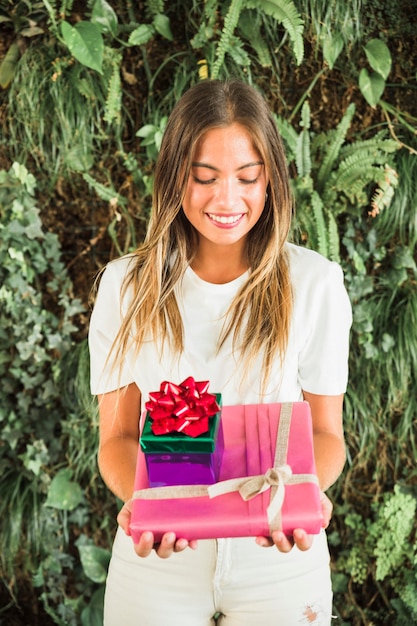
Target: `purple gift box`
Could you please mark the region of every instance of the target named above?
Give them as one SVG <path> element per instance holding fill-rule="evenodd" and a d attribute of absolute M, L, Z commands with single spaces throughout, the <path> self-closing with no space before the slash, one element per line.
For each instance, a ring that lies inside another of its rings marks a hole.
<path fill-rule="evenodd" d="M 212 484 L 218 481 L 219 473 L 223 456 L 224 444 L 220 410 L 209 419 L 209 429 L 206 433 L 193 437 L 178 432 L 165 435 L 156 435 L 152 433 L 150 416 L 147 412 L 140 439 L 140 445 L 145 457 L 149 483 L 150 487 L 203 484 Z M 221 407 L 221 394 L 214 394 L 219 407 Z"/>

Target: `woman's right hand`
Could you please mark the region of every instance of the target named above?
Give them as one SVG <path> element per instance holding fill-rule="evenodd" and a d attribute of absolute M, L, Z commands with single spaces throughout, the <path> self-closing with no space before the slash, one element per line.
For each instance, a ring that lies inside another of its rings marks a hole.
<path fill-rule="evenodd" d="M 175 533 L 171 532 L 164 533 L 159 544 L 155 544 L 153 533 L 149 531 L 145 531 L 141 535 L 138 543 L 134 544 L 135 553 L 140 557 L 147 557 L 154 550 L 159 557 L 164 559 L 170 557 L 173 553 L 180 552 L 189 547 L 192 549 L 197 549 L 197 540 L 189 541 L 183 538 L 177 539 Z M 132 500 L 128 500 L 123 506 L 118 515 L 117 519 L 118 523 L 127 535 L 131 535 L 129 527 L 131 514 Z"/>

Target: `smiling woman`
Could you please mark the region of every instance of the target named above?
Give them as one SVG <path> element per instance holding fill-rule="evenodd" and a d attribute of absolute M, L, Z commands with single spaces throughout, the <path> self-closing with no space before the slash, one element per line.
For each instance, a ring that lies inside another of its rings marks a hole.
<path fill-rule="evenodd" d="M 128 535 L 139 437 L 139 416 L 150 393 L 164 380 L 205 379 L 222 394 L 223 406 L 306 400 L 311 406 L 315 459 L 322 496 L 324 527 L 329 523 L 332 505 L 323 492 L 339 477 L 345 457 L 341 407 L 347 380 L 347 357 L 351 310 L 340 267 L 317 254 L 287 242 L 292 212 L 291 192 L 283 146 L 273 118 L 264 100 L 255 89 L 239 81 L 205 81 L 183 94 L 168 120 L 155 171 L 153 205 L 146 241 L 135 252 L 109 264 L 102 277 L 90 325 L 91 391 L 99 396 L 100 418 L 99 464 L 104 481 L 123 502 L 107 581 L 104 626 L 146 624 L 150 626 L 208 626 L 216 621 L 231 626 L 296 626 L 303 623 L 330 624 L 332 598 L 328 549 L 324 531 L 313 538 L 301 527 L 288 537 L 278 530 L 268 537 L 214 539 L 194 542 L 170 532 L 169 522 L 160 543 L 154 545 L 153 533 L 145 530 L 135 544 Z"/>

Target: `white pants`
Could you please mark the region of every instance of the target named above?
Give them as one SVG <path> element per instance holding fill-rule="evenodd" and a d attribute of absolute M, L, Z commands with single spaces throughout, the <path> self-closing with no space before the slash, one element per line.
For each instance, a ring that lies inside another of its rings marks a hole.
<path fill-rule="evenodd" d="M 196 551 L 189 549 L 162 560 L 153 552 L 148 558 L 140 558 L 134 553 L 132 541 L 119 527 L 115 540 L 106 586 L 104 626 L 209 626 L 215 624 L 214 615 L 219 613 L 218 624 L 225 626 L 329 626 L 331 619 L 332 597 L 328 547 L 324 531 L 316 537 L 310 550 L 302 552 L 295 548 L 285 555 L 274 547 L 264 548 L 258 547 L 253 538 L 212 540 L 200 541 Z"/>

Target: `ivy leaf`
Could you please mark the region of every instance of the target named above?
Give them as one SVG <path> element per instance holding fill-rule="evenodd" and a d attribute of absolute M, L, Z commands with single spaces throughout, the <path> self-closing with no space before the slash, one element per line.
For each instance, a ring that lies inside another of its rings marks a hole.
<path fill-rule="evenodd" d="M 95 0 L 91 18 L 92 23 L 97 25 L 101 33 L 111 33 L 114 37 L 117 33 L 118 21 L 117 16 L 114 10 L 106 0 Z"/>
<path fill-rule="evenodd" d="M 383 333 L 381 346 L 383 351 L 387 353 L 394 348 L 395 344 L 395 340 L 391 334 L 387 333 Z"/>
<path fill-rule="evenodd" d="M 391 70 L 392 61 L 390 52 L 386 44 L 379 39 L 371 39 L 365 47 L 365 52 L 369 63 L 374 71 L 381 75 L 386 80 Z"/>
<path fill-rule="evenodd" d="M 82 64 L 102 74 L 102 68 L 104 44 L 102 36 L 99 28 L 95 23 L 80 21 L 74 27 L 64 20 L 61 24 L 61 32 L 65 43 L 73 56 Z"/>
<path fill-rule="evenodd" d="M 81 622 L 82 626 L 102 626 L 103 622 L 103 615 L 104 593 L 104 584 L 94 592 L 88 605 L 82 610 L 81 617 Z"/>
<path fill-rule="evenodd" d="M 45 505 L 46 506 L 62 510 L 74 510 L 84 499 L 82 490 L 79 484 L 71 480 L 72 472 L 67 469 L 63 469 L 56 474 L 50 484 Z"/>
<path fill-rule="evenodd" d="M 108 566 L 110 559 L 110 555 L 109 551 L 94 545 L 78 545 L 78 551 L 79 549 L 81 563 L 85 574 L 89 579 L 96 583 L 102 583 L 106 580 Z"/>
<path fill-rule="evenodd" d="M 165 38 L 169 40 L 169 41 L 173 41 L 173 37 L 170 26 L 170 20 L 166 15 L 158 13 L 154 18 L 153 23 L 156 31 Z"/>
<path fill-rule="evenodd" d="M 385 87 L 385 81 L 379 73 L 375 72 L 369 73 L 367 69 L 363 68 L 359 75 L 359 86 L 362 94 L 371 107 L 375 107 L 381 97 Z"/>

